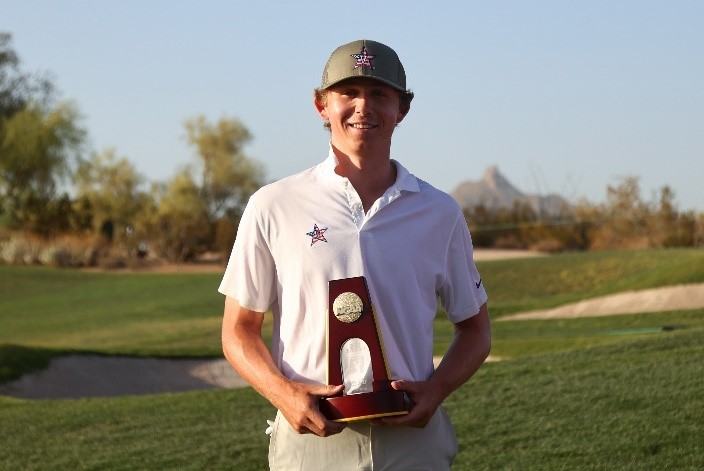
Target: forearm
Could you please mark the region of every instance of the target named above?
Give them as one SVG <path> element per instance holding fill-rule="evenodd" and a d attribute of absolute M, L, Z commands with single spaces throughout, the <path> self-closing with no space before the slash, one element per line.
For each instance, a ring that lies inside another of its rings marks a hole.
<path fill-rule="evenodd" d="M 283 388 L 288 381 L 276 366 L 264 342 L 253 339 L 251 341 L 241 342 L 223 343 L 223 349 L 225 357 L 231 365 L 248 384 L 277 408 L 278 396 L 277 391 Z"/>
<path fill-rule="evenodd" d="M 487 306 L 485 303 L 481 308 L 479 313 L 472 317 L 455 325 L 455 333 L 453 339 L 440 364 L 429 381 L 434 385 L 440 393 L 443 400 L 472 377 L 485 361 L 491 349 L 491 334 Z"/>
<path fill-rule="evenodd" d="M 235 300 L 228 298 L 226 302 L 222 334 L 222 343 L 224 356 L 241 377 L 247 381 L 255 390 L 277 407 L 281 395 L 286 394 L 279 391 L 286 388 L 288 381 L 277 367 L 261 335 L 261 328 L 263 320 L 263 313 L 248 311 L 238 306 Z"/>

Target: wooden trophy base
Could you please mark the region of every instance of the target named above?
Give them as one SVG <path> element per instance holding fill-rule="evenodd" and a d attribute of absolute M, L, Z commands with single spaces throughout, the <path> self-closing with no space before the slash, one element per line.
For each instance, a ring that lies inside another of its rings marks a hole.
<path fill-rule="evenodd" d="M 378 391 L 333 397 L 323 398 L 318 403 L 320 411 L 329 419 L 338 422 L 348 422 L 407 414 L 408 410 L 405 401 L 405 395 L 403 391 L 389 390 Z"/>

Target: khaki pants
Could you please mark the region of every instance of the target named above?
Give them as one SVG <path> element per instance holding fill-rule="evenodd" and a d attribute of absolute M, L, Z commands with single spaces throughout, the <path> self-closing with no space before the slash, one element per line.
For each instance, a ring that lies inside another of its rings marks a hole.
<path fill-rule="evenodd" d="M 373 425 L 366 421 L 351 423 L 339 434 L 324 438 L 309 434 L 298 434 L 290 426 L 282 415 L 277 412 L 269 447 L 269 464 L 272 471 L 303 470 L 307 471 L 322 470 L 346 471 L 351 470 L 401 470 L 405 471 L 418 470 L 430 470 L 434 471 L 449 470 L 457 451 L 457 441 L 453 426 L 442 406 L 435 414 L 428 425 L 423 429 L 377 425 Z"/>

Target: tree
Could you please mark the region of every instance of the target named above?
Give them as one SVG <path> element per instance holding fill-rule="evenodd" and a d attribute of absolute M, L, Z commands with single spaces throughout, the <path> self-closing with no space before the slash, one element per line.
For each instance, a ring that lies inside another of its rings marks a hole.
<path fill-rule="evenodd" d="M 26 106 L 29 101 L 33 101 L 48 104 L 53 96 L 53 85 L 49 79 L 45 77 L 29 75 L 19 70 L 20 58 L 11 46 L 11 34 L 0 31 L 0 117 L 9 117 Z"/>
<path fill-rule="evenodd" d="M 617 186 L 608 185 L 606 206 L 603 211 L 605 219 L 594 228 L 593 237 L 591 243 L 591 248 L 599 249 L 610 248 L 640 248 L 649 246 L 648 229 L 648 220 L 652 213 L 651 209 L 641 198 L 639 178 L 634 176 L 625 177 Z"/>
<path fill-rule="evenodd" d="M 16 75 L 19 59 L 16 53 L 10 46 L 11 36 L 7 33 L 0 33 L 0 117 L 10 116 L 17 110 L 22 108 L 24 104 L 20 96 L 18 96 L 16 84 Z"/>
<path fill-rule="evenodd" d="M 202 178 L 200 190 L 200 194 L 205 204 L 211 221 L 226 215 L 231 218 L 239 217 L 250 195 L 262 185 L 264 172 L 260 164 L 247 157 L 243 152 L 243 148 L 251 139 L 251 135 L 244 125 L 234 118 L 222 118 L 215 124 L 209 123 L 203 115 L 185 122 L 188 143 L 195 148 L 200 165 Z"/>
<path fill-rule="evenodd" d="M 188 170 L 184 169 L 177 174 L 171 181 L 164 185 L 157 185 L 154 189 L 156 206 L 152 208 L 147 207 L 140 217 L 140 221 L 152 242 L 157 253 L 174 262 L 181 262 L 186 261 L 194 257 L 201 246 L 207 245 L 211 234 L 211 222 L 208 217 L 208 212 L 200 193 L 199 187 L 193 180 Z"/>
<path fill-rule="evenodd" d="M 149 198 L 148 194 L 139 189 L 145 180 L 125 157 L 117 158 L 115 149 L 107 149 L 100 153 L 96 153 L 88 160 L 80 163 L 77 170 L 75 180 L 77 195 L 77 200 L 81 201 L 81 205 L 91 208 L 93 224 L 96 230 L 108 221 L 123 229 L 133 224 L 136 216 Z"/>
<path fill-rule="evenodd" d="M 58 184 L 70 175 L 74 162 L 80 158 L 85 131 L 78 126 L 79 117 L 76 108 L 70 103 L 55 103 L 52 83 L 48 79 L 23 73 L 19 69 L 20 59 L 11 46 L 11 36 L 7 33 L 0 33 L 0 224 L 13 228 L 20 228 L 46 234 L 63 229 L 66 222 L 64 215 L 60 214 L 65 208 L 66 194 L 54 201 Z"/>
<path fill-rule="evenodd" d="M 675 192 L 670 186 L 666 185 L 660 189 L 660 194 L 655 211 L 651 218 L 649 230 L 651 245 L 653 247 L 677 247 L 694 246 L 696 237 L 696 215 L 693 213 L 680 213 L 675 202 Z"/>
<path fill-rule="evenodd" d="M 52 229 L 43 225 L 44 218 L 41 213 L 56 194 L 57 185 L 70 175 L 74 164 L 80 159 L 85 132 L 78 124 L 78 114 L 74 106 L 69 103 L 62 103 L 50 109 L 46 109 L 38 103 L 33 102 L 10 116 L 0 117 L 0 211 L 3 221 L 11 227 L 23 227 L 29 220 L 35 220 L 39 226 L 25 229 L 45 231 Z"/>

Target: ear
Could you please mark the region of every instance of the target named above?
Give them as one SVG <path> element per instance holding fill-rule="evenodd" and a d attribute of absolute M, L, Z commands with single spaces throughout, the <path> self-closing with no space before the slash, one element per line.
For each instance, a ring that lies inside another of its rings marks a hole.
<path fill-rule="evenodd" d="M 398 116 L 397 114 L 396 124 L 399 124 L 403 120 L 410 110 L 410 104 L 406 106 L 400 106 Z"/>
<path fill-rule="evenodd" d="M 325 106 L 318 102 L 314 96 L 313 102 L 317 112 L 321 118 L 327 121 L 329 120 L 329 119 Z"/>

